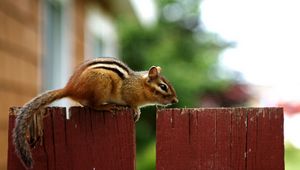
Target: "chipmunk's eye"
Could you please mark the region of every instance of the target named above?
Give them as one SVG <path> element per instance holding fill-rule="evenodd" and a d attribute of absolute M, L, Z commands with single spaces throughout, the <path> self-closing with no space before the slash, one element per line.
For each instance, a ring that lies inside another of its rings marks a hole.
<path fill-rule="evenodd" d="M 167 92 L 167 86 L 164 84 L 159 84 L 159 86 L 163 91 Z"/>

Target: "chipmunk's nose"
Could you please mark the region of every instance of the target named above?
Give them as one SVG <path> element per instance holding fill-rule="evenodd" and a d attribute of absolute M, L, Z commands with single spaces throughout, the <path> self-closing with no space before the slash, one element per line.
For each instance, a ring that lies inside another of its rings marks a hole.
<path fill-rule="evenodd" d="M 176 98 L 175 97 L 172 101 L 171 100 L 172 104 L 178 103 L 179 100 Z"/>

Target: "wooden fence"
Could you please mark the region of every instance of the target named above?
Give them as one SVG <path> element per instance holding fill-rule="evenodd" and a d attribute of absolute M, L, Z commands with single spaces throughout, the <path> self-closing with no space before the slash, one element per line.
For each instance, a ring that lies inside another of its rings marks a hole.
<path fill-rule="evenodd" d="M 224 109 L 177 109 L 161 110 L 158 112 L 157 127 L 157 169 L 161 170 L 174 169 L 186 169 L 199 170 L 205 169 L 212 170 L 229 169 L 260 170 L 280 170 L 284 169 L 284 154 L 283 131 L 283 110 L 280 108 L 228 108 Z"/>
<path fill-rule="evenodd" d="M 266 169 L 279 170 L 284 169 L 283 119 L 283 108 L 215 108 L 213 109 L 165 109 L 157 111 L 157 125 L 156 170 L 178 170 L 227 169 L 262 170 Z M 49 116 L 44 119 L 44 144 L 32 150 L 35 162 L 34 169 L 76 169 L 80 170 L 84 169 L 131 170 L 135 170 L 135 128 L 131 112 L 130 110 L 123 110 L 113 115 L 107 112 L 96 112 L 86 108 L 74 107 L 70 109 L 71 117 L 70 121 L 65 119 L 65 108 L 47 108 Z M 16 157 L 12 143 L 11 132 L 14 126 L 15 115 L 11 113 L 9 121 L 9 131 L 8 170 L 19 170 L 24 169 L 18 158 Z"/>
<path fill-rule="evenodd" d="M 67 120 L 65 118 L 66 111 L 65 108 L 56 108 L 47 108 L 49 116 L 44 119 L 44 133 L 43 146 L 39 146 L 32 150 L 34 162 L 34 169 L 39 170 L 50 170 L 54 169 L 61 170 L 97 170 L 101 169 L 105 170 L 114 169 L 135 169 L 135 128 L 131 112 L 127 110 L 120 111 L 114 116 L 108 112 L 100 112 L 96 113 L 92 110 L 87 108 L 75 107 L 70 108 L 71 119 Z M 16 155 L 12 144 L 11 133 L 14 126 L 15 119 L 15 115 L 11 114 L 9 120 L 9 132 L 8 169 L 11 170 L 20 170 L 25 169 Z"/>

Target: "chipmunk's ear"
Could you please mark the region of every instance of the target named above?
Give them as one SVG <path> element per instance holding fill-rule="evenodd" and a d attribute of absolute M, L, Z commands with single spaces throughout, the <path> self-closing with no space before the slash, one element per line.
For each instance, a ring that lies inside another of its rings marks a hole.
<path fill-rule="evenodd" d="M 159 76 L 161 69 L 159 66 L 153 66 L 149 69 L 148 73 L 148 77 L 152 80 L 155 79 Z"/>

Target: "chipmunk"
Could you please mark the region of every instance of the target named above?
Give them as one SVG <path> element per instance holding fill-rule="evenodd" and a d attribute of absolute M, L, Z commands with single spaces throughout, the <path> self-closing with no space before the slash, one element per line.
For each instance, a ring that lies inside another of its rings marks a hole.
<path fill-rule="evenodd" d="M 147 71 L 135 72 L 119 60 L 112 58 L 98 58 L 88 61 L 79 66 L 75 71 L 64 88 L 43 93 L 36 97 L 20 108 L 17 114 L 16 123 L 13 133 L 13 140 L 17 154 L 27 168 L 33 168 L 33 162 L 29 144 L 26 137 L 26 133 L 30 123 L 35 115 L 43 114 L 42 110 L 49 104 L 56 100 L 66 97 L 68 97 L 78 102 L 84 106 L 87 106 L 97 110 L 108 110 L 115 109 L 119 105 L 124 106 L 128 106 L 134 110 L 134 120 L 138 121 L 140 114 L 140 108 L 149 105 L 166 105 L 179 102 L 178 101 L 175 90 L 169 82 L 164 77 L 160 75 L 161 68 L 157 66 L 153 66 Z"/>

